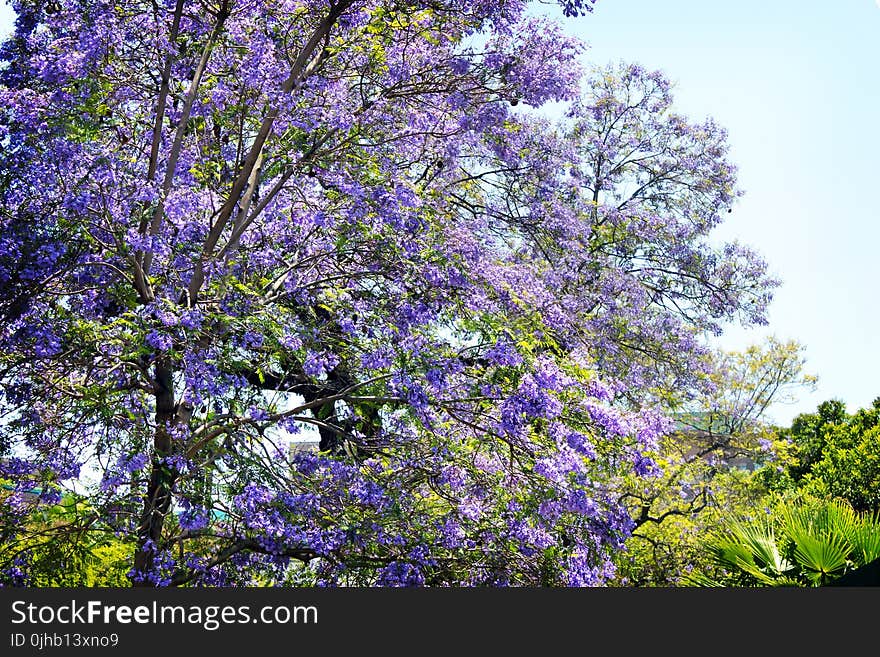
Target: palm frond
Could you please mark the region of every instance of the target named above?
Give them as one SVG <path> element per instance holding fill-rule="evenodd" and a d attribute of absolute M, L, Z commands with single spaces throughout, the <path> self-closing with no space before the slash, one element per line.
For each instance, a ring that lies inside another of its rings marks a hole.
<path fill-rule="evenodd" d="M 792 526 L 789 536 L 795 544 L 794 557 L 803 570 L 807 578 L 815 584 L 822 585 L 827 583 L 843 574 L 848 564 L 848 557 L 851 549 L 844 538 L 825 532 L 820 537 Z"/>
<path fill-rule="evenodd" d="M 865 565 L 879 558 L 880 558 L 880 524 L 871 522 L 866 522 L 855 531 L 849 541 L 853 547 L 853 552 L 852 557 L 858 566 Z"/>

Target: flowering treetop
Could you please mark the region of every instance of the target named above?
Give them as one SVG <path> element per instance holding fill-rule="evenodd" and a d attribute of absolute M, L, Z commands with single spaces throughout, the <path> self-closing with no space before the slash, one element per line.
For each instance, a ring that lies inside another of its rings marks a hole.
<path fill-rule="evenodd" d="M 25 489 L 43 485 L 45 502 L 86 470 L 99 473 L 77 521 L 132 541 L 131 580 L 156 585 L 290 580 L 292 562 L 308 563 L 308 581 L 324 584 L 594 584 L 603 582 L 632 523 L 613 491 L 618 475 L 653 472 L 643 452 L 667 426 L 654 403 L 662 390 L 684 392 L 694 385 L 702 353 L 698 335 L 736 317 L 760 323 L 772 285 L 759 258 L 736 244 L 717 252 L 705 238 L 737 196 L 723 131 L 711 122 L 693 124 L 672 112 L 664 77 L 632 65 L 581 75 L 581 45 L 552 21 L 530 18 L 519 1 L 263 0 L 81 2 L 17 2 L 17 32 L 3 47 L 0 194 L 0 339 L 3 377 L 0 474 L 19 491 L 3 500 L 5 513 L 24 527 L 5 536 L 8 559 L 28 564 Z M 289 441 L 310 426 L 321 437 L 320 452 L 289 457 Z M 569 101 L 570 114 L 555 127 L 527 110 L 550 101 Z M 589 2 L 563 2 L 569 17 L 590 11 Z"/>

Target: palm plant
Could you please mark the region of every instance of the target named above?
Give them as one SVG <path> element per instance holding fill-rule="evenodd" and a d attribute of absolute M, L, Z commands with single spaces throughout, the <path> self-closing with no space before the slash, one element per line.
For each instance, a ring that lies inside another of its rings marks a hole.
<path fill-rule="evenodd" d="M 693 573 L 685 583 L 697 586 L 819 586 L 831 584 L 839 577 L 880 557 L 880 518 L 875 514 L 859 514 L 844 500 L 820 500 L 801 497 L 765 519 L 735 518 L 711 536 L 706 547 L 716 571 L 712 573 Z"/>

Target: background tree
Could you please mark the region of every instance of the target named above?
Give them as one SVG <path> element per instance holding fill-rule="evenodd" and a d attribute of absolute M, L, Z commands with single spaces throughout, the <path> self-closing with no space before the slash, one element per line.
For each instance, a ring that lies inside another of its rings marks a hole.
<path fill-rule="evenodd" d="M 880 507 L 880 436 L 880 398 L 869 408 L 857 410 L 854 414 L 847 413 L 845 404 L 837 399 L 821 403 L 815 413 L 807 413 L 797 416 L 790 427 L 779 430 L 779 438 L 790 443 L 793 459 L 782 472 L 767 473 L 768 484 L 779 490 L 797 489 L 820 498 L 842 498 L 860 512 L 877 512 Z"/>
<path fill-rule="evenodd" d="M 647 453 L 667 427 L 654 400 L 686 378 L 703 355 L 698 334 L 736 317 L 760 323 L 773 283 L 755 255 L 735 245 L 715 250 L 705 238 L 735 197 L 722 130 L 669 115 L 668 82 L 633 66 L 586 82 L 587 97 L 557 131 L 523 108 L 579 95 L 578 42 L 564 38 L 556 25 L 526 17 L 524 2 L 401 2 L 390 0 L 193 1 L 90 3 L 20 2 L 16 36 L 5 49 L 0 273 L 7 321 L 0 325 L 2 476 L 13 489 L 2 502 L 6 568 L 27 569 L 33 507 L 22 502 L 37 487 L 41 504 L 56 505 L 64 486 L 85 490 L 86 503 L 75 521 L 134 545 L 129 579 L 143 585 L 281 583 L 410 585 L 595 584 L 606 582 L 633 523 L 613 486 L 629 471 L 641 476 L 654 470 Z M 291 455 L 291 443 L 307 429 L 319 434 L 320 452 Z M 588 3 L 564 2 L 568 15 L 586 10 Z M 61 536 L 71 521 L 50 526 Z"/>
<path fill-rule="evenodd" d="M 0 585 L 43 587 L 74 587 L 81 586 L 117 587 L 126 585 L 133 545 L 115 535 L 110 524 L 96 519 L 94 512 L 87 507 L 87 501 L 75 494 L 66 494 L 55 505 L 33 504 L 31 513 L 24 515 L 23 526 L 3 526 L 0 538 L 0 562 L 8 565 L 0 577 Z M 38 499 L 42 491 L 36 489 L 27 492 L 34 500 Z M 5 487 L 0 492 L 0 499 L 10 496 L 10 491 Z"/>
<path fill-rule="evenodd" d="M 680 584 L 692 570 L 704 568 L 710 555 L 705 551 L 705 536 L 718 524 L 761 508 L 768 492 L 766 471 L 772 472 L 771 478 L 791 463 L 790 445 L 779 437 L 765 415 L 772 404 L 790 402 L 797 391 L 815 386 L 816 377 L 804 374 L 803 346 L 793 341 L 783 341 L 770 337 L 764 344 L 751 346 L 741 352 L 717 352 L 712 359 L 710 385 L 691 401 L 678 408 L 676 429 L 662 439 L 653 457 L 660 469 L 655 478 L 627 480 L 623 495 L 635 524 L 627 549 L 618 559 L 620 581 L 629 585 L 654 585 L 667 586 Z"/>

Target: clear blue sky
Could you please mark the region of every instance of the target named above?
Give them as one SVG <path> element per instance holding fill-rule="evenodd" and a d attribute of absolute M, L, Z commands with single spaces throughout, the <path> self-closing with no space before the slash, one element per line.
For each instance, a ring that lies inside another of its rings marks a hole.
<path fill-rule="evenodd" d="M 820 377 L 817 392 L 801 395 L 797 403 L 773 408 L 772 417 L 782 424 L 831 397 L 843 400 L 852 412 L 880 395 L 880 201 L 873 194 L 880 186 L 880 171 L 875 160 L 880 150 L 880 0 L 739 0 L 732 2 L 701 0 L 599 0 L 593 15 L 565 22 L 568 31 L 589 41 L 588 61 L 601 64 L 622 59 L 664 71 L 676 84 L 677 108 L 694 119 L 711 116 L 728 129 L 732 160 L 738 165 L 744 196 L 718 232 L 718 238 L 737 238 L 760 251 L 783 283 L 770 309 L 770 326 L 757 330 L 730 329 L 721 341 L 725 348 L 742 348 L 768 334 L 795 339 L 806 345 L 807 369 Z M 12 12 L 0 0 L 0 34 L 11 30 Z"/>

